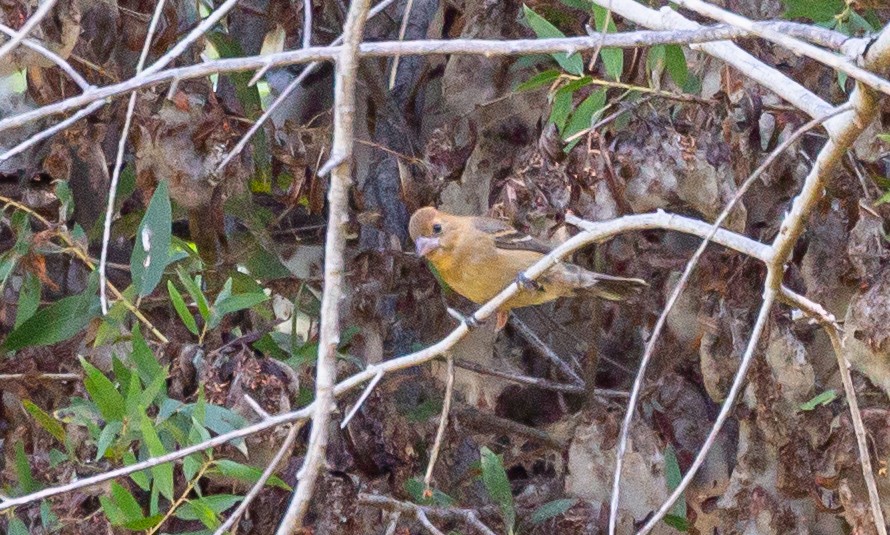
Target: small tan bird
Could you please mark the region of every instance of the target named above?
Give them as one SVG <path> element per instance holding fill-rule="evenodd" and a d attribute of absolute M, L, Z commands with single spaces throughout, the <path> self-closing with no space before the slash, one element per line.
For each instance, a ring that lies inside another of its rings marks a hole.
<path fill-rule="evenodd" d="M 430 207 L 418 209 L 412 216 L 409 225 L 409 233 L 414 241 L 418 256 L 425 257 L 431 262 L 445 282 L 456 292 L 478 304 L 485 303 L 515 281 L 519 275 L 549 252 L 551 247 L 517 230 L 505 222 L 493 218 L 457 216 Z M 544 303 L 561 297 L 587 294 L 611 300 L 624 300 L 648 285 L 642 279 L 618 277 L 592 272 L 570 263 L 560 263 L 551 268 L 523 291 L 514 296 L 499 309 L 498 329 L 506 322 L 506 314 L 510 309 Z"/>

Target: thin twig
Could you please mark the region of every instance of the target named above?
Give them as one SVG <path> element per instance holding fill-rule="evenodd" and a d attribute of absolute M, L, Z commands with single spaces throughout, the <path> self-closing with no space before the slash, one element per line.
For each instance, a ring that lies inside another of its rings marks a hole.
<path fill-rule="evenodd" d="M 680 278 L 673 289 L 658 319 L 646 345 L 633 386 L 624 419 L 616 454 L 615 474 L 610 505 L 610 533 L 614 533 L 617 523 L 622 469 L 632 422 L 645 378 L 646 371 L 669 315 L 684 289 L 691 275 L 709 244 L 712 236 L 721 226 L 750 187 L 774 161 L 804 134 L 833 117 L 851 110 L 851 105 L 844 105 L 834 110 L 826 116 L 814 119 L 801 127 L 774 149 L 755 171 L 745 180 L 714 222 L 712 229 L 689 260 Z"/>
<path fill-rule="evenodd" d="M 71 373 L 17 373 L 15 374 L 0 374 L 0 382 L 19 381 L 65 381 L 80 380 L 82 375 Z"/>
<path fill-rule="evenodd" d="M 445 395 L 441 412 L 439 425 L 425 475 L 424 480 L 425 493 L 431 494 L 431 483 L 433 472 L 444 438 L 448 423 L 448 417 L 452 403 L 454 379 L 455 375 L 453 357 L 450 353 L 447 357 L 447 366 L 446 373 L 447 375 Z"/>
<path fill-rule="evenodd" d="M 419 505 L 408 502 L 403 502 L 389 497 L 363 493 L 359 493 L 358 500 L 359 504 L 402 513 L 419 519 L 418 515 L 422 514 L 446 521 L 452 521 L 459 520 L 473 527 L 484 535 L 494 535 L 496 533 L 479 521 L 478 514 L 475 510 L 469 509 L 436 507 Z"/>
<path fill-rule="evenodd" d="M 80 110 L 69 117 L 50 127 L 43 130 L 36 134 L 31 136 L 11 149 L 0 155 L 0 162 L 5 161 L 63 130 L 67 128 L 73 124 L 90 115 L 106 104 L 106 101 L 97 101 L 92 103 L 84 109 Z"/>
<path fill-rule="evenodd" d="M 272 460 L 268 464 L 259 478 L 235 510 L 223 524 L 215 531 L 213 535 L 222 535 L 234 525 L 243 515 L 249 506 L 264 487 L 269 478 L 274 474 L 285 455 L 290 452 L 304 422 L 295 422 L 291 427 L 285 439 L 282 443 Z"/>
<path fill-rule="evenodd" d="M 158 72 L 184 52 L 185 50 L 206 33 L 215 25 L 232 9 L 236 6 L 239 0 L 227 0 L 209 14 L 202 22 L 190 31 L 188 35 L 179 42 L 169 51 L 142 72 L 142 75 L 149 75 Z M 140 76 L 137 74 L 136 79 Z"/>
<path fill-rule="evenodd" d="M 534 386 L 546 390 L 575 394 L 584 394 L 588 389 L 583 385 L 568 384 L 560 383 L 537 377 L 532 377 L 510 373 L 502 370 L 487 367 L 462 359 L 458 359 L 455 363 L 456 366 L 473 372 L 502 378 L 514 382 Z"/>
<path fill-rule="evenodd" d="M 130 127 L 136 104 L 137 91 L 131 93 L 126 112 L 124 124 L 121 130 L 115 162 L 110 183 L 103 230 L 103 234 L 99 266 L 100 288 L 100 302 L 103 315 L 107 314 L 109 309 L 106 291 L 106 267 L 111 234 L 111 225 L 115 209 L 116 195 L 120 174 L 122 170 L 125 149 Z M 165 5 L 166 0 L 159 0 L 148 28 L 136 69 L 137 76 L 141 73 L 148 55 L 154 35 Z"/>
<path fill-rule="evenodd" d="M 399 32 L 398 41 L 402 41 L 404 38 L 412 9 L 414 0 L 407 0 L 406 6 L 404 10 Z M 392 57 L 392 65 L 389 83 L 389 89 L 392 90 L 395 86 L 400 56 L 398 54 Z"/>
<path fill-rule="evenodd" d="M 323 64 L 319 61 L 315 61 L 306 65 L 297 77 L 281 92 L 231 150 L 224 157 L 214 172 L 218 175 L 233 158 L 239 154 L 256 133 L 271 116 L 274 112 L 307 77 Z M 368 21 L 372 18 L 396 0 L 383 0 L 368 13 Z M 342 35 L 333 41 L 331 45 L 339 45 L 343 39 Z M 273 64 L 269 62 L 268 66 L 270 69 Z M 263 71 L 257 73 L 256 79 Z M 311 0 L 304 0 L 310 3 Z"/>
<path fill-rule="evenodd" d="M 312 22 L 313 18 L 312 5 L 312 0 L 303 0 L 304 15 L 303 20 L 303 35 L 302 44 L 303 48 L 307 48 L 311 47 L 312 35 Z"/>
<path fill-rule="evenodd" d="M 303 520 L 311 502 L 318 476 L 325 459 L 328 440 L 328 425 L 335 398 L 334 393 L 337 374 L 337 348 L 340 332 L 339 310 L 345 267 L 344 255 L 346 227 L 349 221 L 348 210 L 349 189 L 352 183 L 355 109 L 356 105 L 355 87 L 359 60 L 358 53 L 371 0 L 352 0 L 343 29 L 344 44 L 335 69 L 334 122 L 331 160 L 339 162 L 332 170 L 328 195 L 328 225 L 326 235 L 324 267 L 325 286 L 321 306 L 313 420 L 306 456 L 298 474 L 298 485 L 277 531 L 277 535 L 290 535 L 303 526 Z"/>
<path fill-rule="evenodd" d="M 343 419 L 340 425 L 340 429 L 345 429 L 354 416 L 366 400 L 376 386 L 383 377 L 383 373 L 380 373 L 373 377 L 353 407 Z"/>

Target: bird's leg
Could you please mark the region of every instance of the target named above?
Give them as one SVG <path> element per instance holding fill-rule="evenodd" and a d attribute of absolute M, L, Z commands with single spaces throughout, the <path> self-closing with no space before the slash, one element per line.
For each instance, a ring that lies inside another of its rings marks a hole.
<path fill-rule="evenodd" d="M 496 324 L 496 328 L 495 332 L 500 332 L 505 326 L 509 318 L 509 311 L 498 311 L 496 314 L 497 323 Z"/>
<path fill-rule="evenodd" d="M 520 272 L 516 279 L 516 283 L 520 290 L 529 291 L 540 291 L 544 289 L 541 284 L 534 280 L 529 279 L 524 272 Z"/>
<path fill-rule="evenodd" d="M 460 322 L 465 323 L 470 330 L 474 329 L 480 326 L 480 322 L 476 320 L 474 314 L 465 315 L 458 311 L 454 309 L 449 307 L 447 311 L 451 316 Z"/>

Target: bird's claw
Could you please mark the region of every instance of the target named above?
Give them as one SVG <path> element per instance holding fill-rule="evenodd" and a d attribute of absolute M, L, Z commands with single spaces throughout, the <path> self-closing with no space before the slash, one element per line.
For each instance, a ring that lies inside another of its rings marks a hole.
<path fill-rule="evenodd" d="M 536 281 L 529 279 L 523 271 L 516 277 L 516 283 L 520 290 L 531 291 L 536 291 L 542 289 L 541 285 Z"/>
<path fill-rule="evenodd" d="M 469 329 L 474 329 L 480 326 L 480 322 L 476 320 L 474 314 L 465 315 L 452 308 L 447 308 L 448 313 L 458 321 L 466 324 Z"/>

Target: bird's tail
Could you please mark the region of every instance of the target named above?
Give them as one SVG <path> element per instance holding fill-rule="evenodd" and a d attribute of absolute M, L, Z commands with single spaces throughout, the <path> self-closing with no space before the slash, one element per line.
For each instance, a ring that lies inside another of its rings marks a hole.
<path fill-rule="evenodd" d="M 609 300 L 616 301 L 622 301 L 632 297 L 641 293 L 644 288 L 648 287 L 648 283 L 642 279 L 634 278 L 628 278 L 613 276 L 597 273 L 587 272 L 595 278 L 590 285 L 585 287 L 584 290 L 592 293 L 598 297 Z"/>
<path fill-rule="evenodd" d="M 622 301 L 640 293 L 644 288 L 648 287 L 648 283 L 642 279 L 613 276 L 589 271 L 573 264 L 563 264 L 560 275 L 564 276 L 571 285 L 579 291 L 589 293 L 601 298 L 614 301 Z"/>

